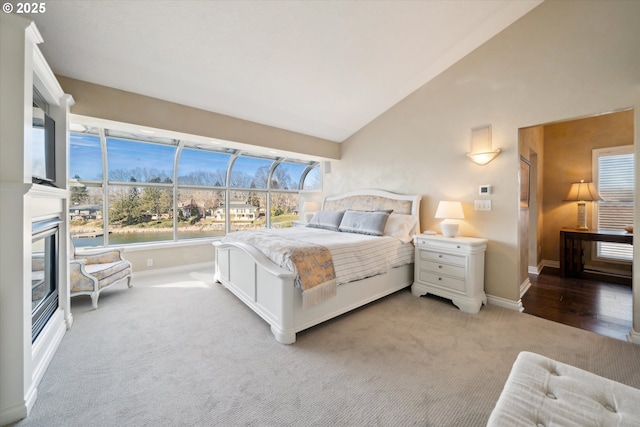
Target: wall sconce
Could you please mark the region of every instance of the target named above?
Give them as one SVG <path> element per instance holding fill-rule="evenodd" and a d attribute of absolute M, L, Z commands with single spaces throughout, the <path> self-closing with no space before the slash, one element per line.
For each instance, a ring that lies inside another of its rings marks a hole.
<path fill-rule="evenodd" d="M 446 201 L 440 201 L 434 218 L 445 219 L 441 222 L 440 226 L 443 236 L 448 237 L 454 237 L 457 235 L 459 227 L 458 219 L 464 219 L 464 216 L 461 203 L 460 202 Z"/>
<path fill-rule="evenodd" d="M 588 230 L 587 222 L 586 201 L 593 201 L 602 200 L 602 199 L 596 190 L 593 182 L 589 182 L 585 183 L 583 179 L 579 182 L 572 183 L 568 193 L 564 200 L 567 201 L 577 201 L 578 209 L 578 224 L 576 228 L 580 230 Z"/>
<path fill-rule="evenodd" d="M 500 154 L 501 150 L 499 149 L 492 150 L 491 133 L 491 125 L 487 125 L 472 129 L 471 142 L 471 152 L 466 154 L 470 160 L 479 165 L 486 165 Z"/>

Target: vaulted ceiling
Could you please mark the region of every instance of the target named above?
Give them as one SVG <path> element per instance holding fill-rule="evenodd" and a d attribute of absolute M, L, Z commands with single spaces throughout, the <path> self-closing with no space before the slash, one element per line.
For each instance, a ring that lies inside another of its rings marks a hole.
<path fill-rule="evenodd" d="M 341 142 L 398 102 L 538 5 L 542 0 L 325 1 L 62 1 L 47 1 L 45 14 L 32 15 L 45 41 L 40 48 L 56 74 L 128 91 L 326 139 Z"/>

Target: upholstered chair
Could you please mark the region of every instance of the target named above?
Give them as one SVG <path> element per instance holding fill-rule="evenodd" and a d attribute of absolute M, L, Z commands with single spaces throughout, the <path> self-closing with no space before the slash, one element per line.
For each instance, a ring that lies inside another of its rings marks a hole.
<path fill-rule="evenodd" d="M 104 290 L 126 279 L 128 287 L 132 287 L 131 281 L 132 269 L 130 262 L 122 257 L 122 249 L 110 249 L 96 252 L 92 251 L 85 253 L 78 253 L 71 242 L 70 265 L 70 296 L 85 295 L 91 295 L 93 308 L 96 309 L 100 293 Z"/>

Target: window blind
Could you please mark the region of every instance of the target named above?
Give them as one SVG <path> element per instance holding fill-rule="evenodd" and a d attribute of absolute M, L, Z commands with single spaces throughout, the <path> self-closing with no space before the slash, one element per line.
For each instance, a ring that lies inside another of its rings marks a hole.
<path fill-rule="evenodd" d="M 633 147 L 626 149 L 608 151 L 600 150 L 596 153 L 597 159 L 597 173 L 598 191 L 603 200 L 598 202 L 597 211 L 597 223 L 599 229 L 622 230 L 627 226 L 633 224 L 634 210 L 634 162 Z M 599 257 L 631 261 L 633 257 L 633 249 L 631 245 L 599 242 L 597 253 Z"/>

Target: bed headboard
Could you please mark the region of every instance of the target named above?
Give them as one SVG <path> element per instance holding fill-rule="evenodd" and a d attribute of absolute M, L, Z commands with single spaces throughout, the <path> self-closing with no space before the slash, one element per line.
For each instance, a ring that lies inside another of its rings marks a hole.
<path fill-rule="evenodd" d="M 419 219 L 420 195 L 406 195 L 389 192 L 384 190 L 368 189 L 357 190 L 334 196 L 326 196 L 323 202 L 322 209 L 331 211 L 348 209 L 372 211 L 392 209 L 394 213 L 410 215 L 416 216 L 417 221 L 416 230 L 420 231 Z"/>

